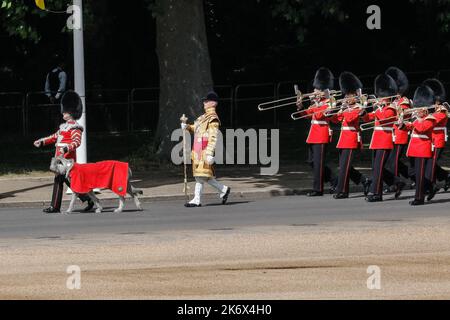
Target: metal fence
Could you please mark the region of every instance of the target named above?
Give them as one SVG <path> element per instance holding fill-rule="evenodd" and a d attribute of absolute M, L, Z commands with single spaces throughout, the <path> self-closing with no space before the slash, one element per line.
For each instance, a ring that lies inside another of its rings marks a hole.
<path fill-rule="evenodd" d="M 98 132 L 152 131 L 157 127 L 159 112 L 159 87 L 150 88 L 116 89 L 93 89 L 86 92 L 87 123 L 89 131 Z M 293 96 L 293 87 L 296 83 L 304 91 L 310 90 L 311 81 L 287 81 L 268 83 L 260 83 L 240 84 L 235 86 L 225 85 L 214 86 L 220 98 L 218 112 L 224 127 L 235 128 L 239 127 L 276 126 L 290 121 L 290 113 L 295 111 L 295 106 L 264 112 L 258 112 L 257 105 L 263 102 Z M 59 105 L 51 103 L 44 92 L 5 92 L 0 94 L 0 124 L 5 134 L 21 134 L 25 136 L 43 132 L 50 132 L 58 126 L 61 120 Z M 407 72 L 412 90 L 425 79 L 431 77 L 438 77 L 443 83 L 450 90 L 450 70 Z M 363 75 L 359 77 L 367 87 L 366 92 L 373 91 L 371 86 L 376 75 Z"/>

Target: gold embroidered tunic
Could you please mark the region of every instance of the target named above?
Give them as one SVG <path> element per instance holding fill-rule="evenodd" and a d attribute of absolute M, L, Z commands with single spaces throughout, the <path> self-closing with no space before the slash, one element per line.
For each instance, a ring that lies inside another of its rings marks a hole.
<path fill-rule="evenodd" d="M 215 178 L 214 164 L 208 164 L 207 159 L 208 156 L 214 157 L 217 140 L 217 136 L 219 131 L 220 121 L 215 111 L 215 108 L 210 108 L 191 125 L 187 125 L 187 130 L 192 133 L 194 133 L 194 140 L 191 154 L 193 173 L 194 178 L 195 177 Z"/>

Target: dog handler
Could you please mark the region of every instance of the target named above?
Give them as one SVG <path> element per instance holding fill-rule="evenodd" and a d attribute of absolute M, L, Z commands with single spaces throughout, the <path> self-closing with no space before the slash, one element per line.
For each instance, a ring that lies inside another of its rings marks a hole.
<path fill-rule="evenodd" d="M 76 162 L 76 150 L 81 144 L 81 140 L 83 131 L 83 127 L 75 121 L 81 118 L 82 112 L 82 102 L 78 94 L 73 91 L 67 91 L 63 96 L 61 100 L 61 113 L 65 122 L 66 123 L 61 124 L 59 130 L 52 135 L 35 141 L 34 146 L 38 148 L 52 144 L 56 146 L 55 157 L 63 157 L 67 159 L 74 159 Z M 60 213 L 62 199 L 63 185 L 64 181 L 69 187 L 71 186 L 65 176 L 56 174 L 54 180 L 53 191 L 52 195 L 51 206 L 43 210 L 46 213 Z M 88 211 L 92 209 L 94 205 L 93 201 L 86 195 L 79 195 L 80 200 L 83 202 L 88 202 L 88 206 L 83 211 Z"/>

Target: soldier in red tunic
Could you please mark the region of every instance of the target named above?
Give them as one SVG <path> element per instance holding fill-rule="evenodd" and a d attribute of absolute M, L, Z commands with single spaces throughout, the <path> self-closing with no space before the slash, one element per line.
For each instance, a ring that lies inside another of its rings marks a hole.
<path fill-rule="evenodd" d="M 402 156 L 406 155 L 406 149 L 409 139 L 409 132 L 404 126 L 400 129 L 398 124 L 394 124 L 394 132 L 393 137 L 394 146 L 387 161 L 386 167 L 388 170 L 386 176 L 386 180 L 388 180 L 388 185 L 393 185 L 394 181 L 394 177 L 400 178 L 400 176 L 406 179 L 411 179 L 414 181 L 414 170 L 412 164 L 412 172 L 406 164 L 401 161 Z M 411 108 L 411 101 L 404 95 L 410 85 L 407 77 L 403 71 L 396 67 L 389 67 L 385 73 L 392 77 L 396 83 L 398 89 L 397 93 L 400 97 L 393 101 L 397 109 L 398 115 Z M 405 115 L 404 120 L 409 120 L 410 115 Z"/>
<path fill-rule="evenodd" d="M 426 178 L 432 183 L 433 187 L 429 190 L 429 194 L 427 198 L 429 202 L 440 189 L 436 185 L 436 181 L 445 181 L 444 189 L 447 190 L 450 184 L 450 180 L 448 172 L 441 167 L 438 162 L 441 156 L 448 138 L 447 129 L 448 115 L 448 111 L 442 104 L 445 100 L 446 93 L 443 85 L 438 79 L 428 79 L 422 84 L 431 88 L 434 93 L 434 98 L 435 110 L 432 115 L 436 120 L 432 135 L 433 151 L 432 157 L 427 161 L 426 168 Z"/>
<path fill-rule="evenodd" d="M 362 106 L 357 103 L 357 95 L 361 95 L 361 91 L 363 86 L 360 80 L 352 72 L 343 72 L 339 78 L 340 89 L 347 99 L 343 109 L 330 119 L 336 123 L 342 123 L 340 137 L 336 147 L 339 149 L 339 169 L 338 182 L 336 192 L 333 197 L 337 199 L 349 198 L 349 180 L 352 180 L 357 185 L 363 182 L 365 195 L 370 184 L 369 179 L 365 178 L 361 173 L 352 166 L 352 161 L 355 153 L 358 149 L 362 149 L 362 143 L 359 122 L 362 111 Z"/>
<path fill-rule="evenodd" d="M 432 136 L 433 130 L 436 124 L 436 120 L 433 116 L 429 115 L 427 109 L 421 107 L 426 107 L 433 104 L 434 94 L 430 87 L 422 85 L 416 89 L 413 100 L 413 105 L 416 110 L 414 116 L 418 118 L 413 122 L 405 122 L 404 125 L 407 129 L 412 131 L 410 140 L 406 156 L 414 158 L 415 164 L 416 190 L 415 199 L 409 203 L 414 206 L 424 204 L 425 194 L 425 190 L 430 188 L 431 182 L 425 176 L 426 160 L 432 158 L 433 153 L 432 148 Z"/>
<path fill-rule="evenodd" d="M 334 87 L 334 76 L 330 70 L 323 67 L 317 70 L 313 83 L 314 91 L 317 95 L 313 103 L 309 108 L 305 110 L 305 114 L 309 115 L 311 120 L 311 127 L 306 142 L 309 148 L 309 161 L 313 170 L 313 190 L 306 195 L 311 196 L 322 196 L 324 192 L 324 182 L 330 182 L 333 188 L 335 184 L 335 179 L 330 168 L 325 165 L 325 154 L 326 146 L 331 142 L 332 132 L 329 123 L 330 119 L 324 113 L 331 105 L 330 97 L 325 94 Z"/>
<path fill-rule="evenodd" d="M 67 91 L 63 96 L 61 100 L 61 113 L 65 122 L 66 123 L 61 124 L 59 130 L 52 135 L 35 141 L 33 145 L 37 148 L 49 145 L 55 145 L 56 149 L 55 153 L 55 157 L 63 157 L 67 159 L 74 159 L 76 162 L 76 150 L 81 144 L 81 139 L 83 130 L 82 126 L 78 124 L 76 120 L 80 118 L 82 114 L 82 103 L 80 98 L 76 92 L 72 91 Z M 56 175 L 54 181 L 53 191 L 52 195 L 51 206 L 43 210 L 46 213 L 59 213 L 61 207 L 63 187 L 64 182 L 70 187 L 69 183 L 64 175 Z M 94 205 L 94 204 L 87 195 L 80 195 L 80 199 L 84 202 L 88 201 L 88 205 L 85 209 L 85 211 L 89 211 Z"/>
<path fill-rule="evenodd" d="M 395 108 L 387 97 L 395 95 L 398 91 L 397 86 L 393 78 L 386 74 L 380 74 L 375 80 L 375 94 L 380 99 L 376 110 L 363 116 L 363 121 L 375 121 L 374 131 L 370 145 L 370 149 L 373 150 L 373 175 L 369 193 L 365 201 L 372 202 L 382 201 L 383 177 L 386 162 L 393 147 L 393 124 L 392 119 L 395 119 L 397 113 Z M 401 191 L 401 184 L 397 188 L 396 199 Z"/>

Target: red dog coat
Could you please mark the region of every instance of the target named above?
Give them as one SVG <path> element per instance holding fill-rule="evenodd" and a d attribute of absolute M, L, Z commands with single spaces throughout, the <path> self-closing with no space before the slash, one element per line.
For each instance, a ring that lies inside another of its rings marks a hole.
<path fill-rule="evenodd" d="M 109 189 L 120 196 L 125 196 L 127 191 L 128 173 L 128 163 L 116 161 L 101 161 L 101 162 L 86 164 L 81 164 L 75 163 L 69 175 L 71 188 L 75 193 L 84 194 L 89 192 L 96 188 Z"/>

